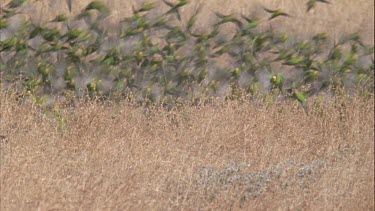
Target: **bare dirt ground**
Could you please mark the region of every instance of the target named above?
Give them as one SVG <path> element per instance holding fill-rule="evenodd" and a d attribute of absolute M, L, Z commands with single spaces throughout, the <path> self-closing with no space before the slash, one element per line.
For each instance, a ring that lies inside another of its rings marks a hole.
<path fill-rule="evenodd" d="M 234 101 L 222 103 L 214 102 L 208 105 L 193 106 L 183 105 L 178 109 L 167 111 L 159 108 L 145 109 L 124 101 L 117 103 L 80 102 L 73 108 L 40 108 L 27 103 L 19 104 L 11 93 L 0 92 L 0 200 L 0 210 L 193 210 L 235 210 L 239 209 L 258 210 L 374 210 L 374 99 L 340 97 L 329 100 L 311 99 L 309 116 L 294 102 L 270 104 Z"/>

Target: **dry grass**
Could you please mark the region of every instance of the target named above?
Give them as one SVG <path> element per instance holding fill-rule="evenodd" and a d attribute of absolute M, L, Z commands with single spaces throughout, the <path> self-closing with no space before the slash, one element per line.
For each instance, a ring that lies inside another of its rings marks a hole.
<path fill-rule="evenodd" d="M 285 102 L 272 104 L 234 101 L 222 103 L 218 101 L 207 105 L 191 106 L 184 104 L 178 108 L 167 111 L 160 108 L 147 109 L 125 101 L 117 102 L 78 102 L 75 107 L 61 108 L 42 108 L 29 103 L 18 103 L 14 94 L 0 91 L 0 210 L 78 210 L 235 210 L 239 209 L 264 210 L 374 210 L 374 98 L 367 99 L 360 97 L 315 98 L 310 100 L 310 116 L 306 115 L 296 102 Z M 183 9 L 183 19 L 187 18 L 199 1 L 206 6 L 199 22 L 201 29 L 213 20 L 212 10 L 227 13 L 262 16 L 261 5 L 272 8 L 279 8 L 291 14 L 293 18 L 271 21 L 272 27 L 303 36 L 324 32 L 336 38 L 345 33 L 359 31 L 367 43 L 374 43 L 374 2 L 366 0 L 332 0 L 332 5 L 321 5 L 309 14 L 305 13 L 305 1 L 297 0 L 284 1 L 274 0 L 235 1 L 221 0 L 192 0 L 193 4 Z M 45 0 L 32 3 L 23 10 L 37 20 L 46 20 L 61 12 L 68 11 L 64 0 Z M 109 23 L 130 15 L 132 5 L 139 1 L 107 0 L 113 11 Z M 73 1 L 73 14 L 77 14 L 90 0 Z"/>
<path fill-rule="evenodd" d="M 202 28 L 214 20 L 213 11 L 219 11 L 226 14 L 232 13 L 237 14 L 251 15 L 261 17 L 265 15 L 262 6 L 273 8 L 279 8 L 293 16 L 290 18 L 283 18 L 271 22 L 272 28 L 302 36 L 309 36 L 313 34 L 325 32 L 332 37 L 338 39 L 342 34 L 355 32 L 359 32 L 362 36 L 365 43 L 374 44 L 374 1 L 366 0 L 358 0 L 354 2 L 351 0 L 331 0 L 332 5 L 318 5 L 311 13 L 306 13 L 306 0 L 291 0 L 287 1 L 273 0 L 255 0 L 251 1 L 245 0 L 237 0 L 233 1 L 225 0 L 191 0 L 191 4 L 182 9 L 183 19 L 187 19 L 195 8 L 197 3 L 204 5 L 204 9 L 200 17 L 199 24 Z M 25 12 L 32 14 L 31 18 L 35 20 L 51 20 L 56 14 L 69 11 L 65 1 L 61 0 L 41 0 L 36 2 L 31 2 L 30 7 L 26 7 Z M 110 18 L 111 22 L 117 22 L 118 20 L 131 15 L 131 6 L 140 4 L 141 0 L 102 0 L 110 6 L 113 12 Z M 83 7 L 87 5 L 91 0 L 83 0 L 77 1 L 73 0 L 73 15 L 79 13 Z M 155 0 L 162 8 L 167 9 L 161 0 Z M 264 27 L 269 27 L 269 24 L 265 24 Z M 11 0 L 5 0 L 5 4 Z"/>
<path fill-rule="evenodd" d="M 167 111 L 155 108 L 148 110 L 123 101 L 119 103 L 105 103 L 85 102 L 79 103 L 73 108 L 56 109 L 67 121 L 66 127 L 59 129 L 55 118 L 50 115 L 47 108 L 40 108 L 26 103 L 18 104 L 13 95 L 2 91 L 0 95 L 0 133 L 1 137 L 0 210 L 133 210 L 229 210 L 233 209 L 272 210 L 374 210 L 374 99 L 350 98 L 337 98 L 320 103 L 317 98 L 312 105 L 309 117 L 293 101 L 269 105 L 237 101 L 198 106 L 183 106 L 177 110 Z"/>

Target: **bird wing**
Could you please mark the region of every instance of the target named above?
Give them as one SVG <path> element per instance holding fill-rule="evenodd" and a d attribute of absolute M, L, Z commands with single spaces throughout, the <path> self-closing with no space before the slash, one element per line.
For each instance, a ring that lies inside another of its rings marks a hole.
<path fill-rule="evenodd" d="M 68 8 L 71 13 L 72 5 L 71 0 L 66 0 L 68 7 Z"/>
<path fill-rule="evenodd" d="M 263 7 L 264 10 L 269 13 L 273 13 L 277 11 L 278 10 L 271 10 L 267 8 Z"/>

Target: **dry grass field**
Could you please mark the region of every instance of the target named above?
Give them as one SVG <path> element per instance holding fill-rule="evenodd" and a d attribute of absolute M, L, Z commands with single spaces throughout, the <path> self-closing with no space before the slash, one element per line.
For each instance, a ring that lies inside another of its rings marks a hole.
<path fill-rule="evenodd" d="M 306 13 L 306 1 L 302 0 L 291 0 L 287 1 L 273 0 L 236 0 L 232 1 L 228 0 L 191 0 L 189 5 L 182 9 L 182 19 L 186 21 L 198 4 L 203 4 L 203 11 L 199 18 L 199 26 L 203 28 L 208 25 L 215 19 L 213 12 L 218 11 L 226 14 L 249 15 L 254 18 L 264 17 L 265 13 L 262 8 L 263 6 L 274 9 L 280 9 L 290 14 L 293 17 L 279 19 L 263 25 L 266 29 L 271 26 L 275 29 L 285 32 L 302 36 L 311 36 L 315 34 L 324 32 L 334 38 L 338 39 L 342 34 L 355 32 L 359 32 L 363 38 L 365 43 L 374 44 L 374 1 L 368 0 L 358 0 L 354 2 L 351 0 L 331 0 L 331 5 L 322 5 L 318 4 L 317 7 L 308 13 Z M 65 0 L 39 0 L 37 1 L 30 1 L 29 5 L 24 9 L 31 17 L 34 21 L 45 21 L 53 19 L 59 13 L 64 13 L 68 12 L 68 7 Z M 132 6 L 139 6 L 142 0 L 102 0 L 112 9 L 112 13 L 108 20 L 109 24 L 117 23 L 121 19 L 131 16 Z M 72 0 L 72 16 L 77 14 L 92 0 Z M 160 0 L 154 0 L 161 9 L 168 9 Z M 3 0 L 4 5 L 11 0 Z"/>
<path fill-rule="evenodd" d="M 223 97 L 202 102 L 178 102 L 166 109 L 161 106 L 139 105 L 139 99 L 88 100 L 67 94 L 63 97 L 33 98 L 33 93 L 29 90 L 31 98 L 20 98 L 10 83 L 3 87 L 3 73 L 0 69 L 0 210 L 197 210 L 375 210 L 374 195 L 374 91 L 354 93 L 353 89 L 350 96 L 338 91 L 336 95 L 324 91 L 307 98 L 307 114 L 297 100 L 274 94 L 258 94 L 254 97 L 242 96 L 235 100 Z M 280 18 L 265 22 L 260 27 L 264 29 L 272 28 L 300 38 L 306 38 L 324 32 L 334 40 L 345 34 L 359 32 L 365 44 L 374 45 L 374 0 L 328 0 L 333 4 L 319 5 L 306 14 L 306 0 L 232 0 L 191 0 L 189 5 L 182 8 L 182 23 L 186 23 L 198 4 L 204 6 L 194 30 L 204 30 L 215 21 L 214 10 L 226 14 L 245 15 L 255 19 L 265 17 L 263 6 L 274 9 L 278 8 L 290 14 L 289 18 Z M 27 13 L 34 22 L 50 20 L 60 13 L 69 13 L 65 0 L 31 0 L 20 9 L 22 16 Z M 140 5 L 141 0 L 102 0 L 108 4 L 112 12 L 104 24 L 115 30 L 118 21 L 131 15 L 133 5 Z M 91 0 L 73 0 L 72 16 L 78 14 Z M 20 18 L 16 15 L 7 19 L 9 33 L 20 25 Z M 167 9 L 161 0 L 155 0 L 161 10 Z M 354 70 L 352 77 L 366 75 Z M 374 70 L 368 67 L 360 69 L 370 73 Z M 11 0 L 1 0 L 0 7 L 6 4 Z M 346 53 L 343 58 L 349 60 L 352 54 Z M 88 90 L 95 80 L 91 79 L 90 86 L 84 85 Z M 64 79 L 64 84 L 74 79 Z M 13 63 L 9 62 L 12 75 Z M 3 45 L 2 54 L 7 54 Z M 265 78 L 268 84 L 272 78 Z M 331 89 L 341 89 L 331 85 Z M 351 69 L 339 69 L 344 72 Z"/>
<path fill-rule="evenodd" d="M 0 186 L 0 210 L 198 210 L 349 210 L 374 210 L 374 100 L 360 97 L 338 97 L 324 100 L 317 98 L 310 100 L 310 112 L 307 116 L 296 102 L 286 102 L 269 104 L 246 101 L 213 102 L 209 104 L 196 106 L 184 106 L 168 111 L 158 108 L 137 107 L 127 101 L 115 102 L 79 102 L 72 108 L 42 108 L 26 103 L 19 103 L 13 94 L 2 91 L 0 95 Z M 64 119 L 66 124 L 58 124 L 59 119 Z"/>

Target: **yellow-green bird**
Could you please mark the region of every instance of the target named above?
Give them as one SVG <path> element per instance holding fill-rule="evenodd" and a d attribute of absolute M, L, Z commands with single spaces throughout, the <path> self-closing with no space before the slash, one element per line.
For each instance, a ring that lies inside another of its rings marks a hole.
<path fill-rule="evenodd" d="M 331 3 L 326 0 L 310 0 L 306 3 L 307 7 L 307 11 L 309 11 L 313 8 L 315 7 L 316 3 L 320 2 L 321 3 L 329 4 Z"/>
<path fill-rule="evenodd" d="M 270 20 L 280 16 L 290 17 L 290 15 L 286 13 L 281 11 L 280 9 L 274 10 L 268 9 L 264 7 L 263 8 L 266 12 L 271 14 L 271 17 L 267 20 Z"/>
<path fill-rule="evenodd" d="M 0 30 L 6 28 L 7 28 L 8 24 L 6 20 L 4 19 L 6 18 L 0 17 Z"/>
<path fill-rule="evenodd" d="M 242 28 L 242 23 L 236 18 L 232 15 L 231 14 L 229 15 L 225 15 L 218 12 L 215 12 L 215 14 L 219 19 L 220 17 L 220 21 L 216 24 L 219 25 L 224 24 L 230 22 L 234 23 L 235 24 L 240 28 Z"/>
<path fill-rule="evenodd" d="M 245 31 L 245 32 L 256 27 L 257 27 L 257 26 L 259 23 L 259 21 L 251 19 L 243 15 L 240 16 L 245 20 L 246 20 L 247 24 L 242 29 L 241 27 L 241 31 Z"/>
<path fill-rule="evenodd" d="M 0 16 L 3 18 L 8 18 L 13 16 L 17 13 L 15 11 L 10 9 L 11 10 L 7 10 L 3 8 L 0 8 Z"/>
<path fill-rule="evenodd" d="M 68 18 L 65 14 L 61 14 L 59 15 L 58 15 L 52 20 L 49 22 L 66 22 L 64 21 L 68 20 Z"/>
<path fill-rule="evenodd" d="M 180 0 L 175 4 L 172 3 L 168 1 L 164 0 L 163 1 L 166 5 L 170 7 L 170 9 L 164 14 L 167 14 L 176 13 L 178 20 L 181 20 L 181 16 L 179 12 L 179 8 L 186 5 L 187 3 L 188 5 L 188 0 Z"/>
<path fill-rule="evenodd" d="M 296 90 L 294 90 L 293 93 L 293 97 L 300 102 L 300 103 L 302 107 L 306 113 L 308 112 L 307 109 L 307 102 L 306 97 L 304 92 Z"/>
<path fill-rule="evenodd" d="M 132 6 L 133 14 L 135 14 L 137 13 L 149 11 L 155 8 L 155 4 L 154 2 L 150 2 L 146 1 L 144 2 L 143 2 L 140 9 L 136 9 L 133 7 Z"/>
<path fill-rule="evenodd" d="M 17 8 L 23 5 L 26 1 L 27 0 L 13 0 L 7 4 L 6 7 L 7 7 L 12 9 Z"/>
<path fill-rule="evenodd" d="M 196 8 L 193 14 L 189 19 L 187 23 L 187 30 L 190 34 L 191 32 L 191 30 L 193 26 L 197 20 L 197 16 L 199 12 L 200 12 L 202 7 L 201 7 L 200 3 Z"/>
<path fill-rule="evenodd" d="M 109 10 L 105 4 L 103 2 L 99 1 L 93 1 L 87 5 L 85 9 L 85 11 L 92 10 L 96 10 L 100 12 L 105 12 Z"/>

